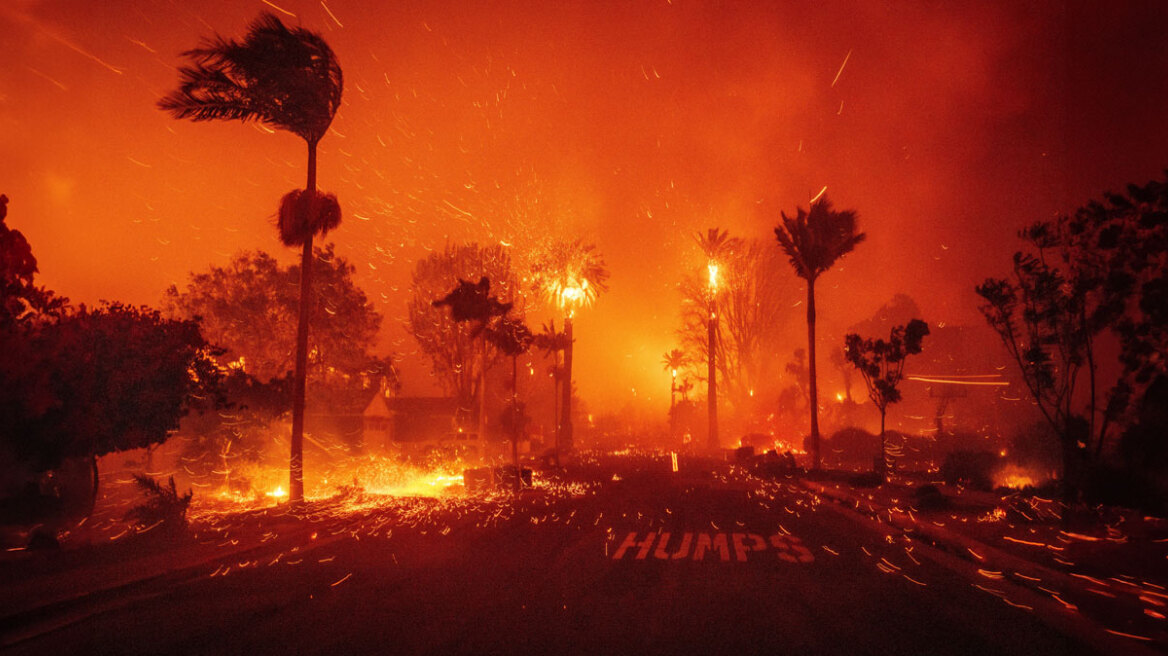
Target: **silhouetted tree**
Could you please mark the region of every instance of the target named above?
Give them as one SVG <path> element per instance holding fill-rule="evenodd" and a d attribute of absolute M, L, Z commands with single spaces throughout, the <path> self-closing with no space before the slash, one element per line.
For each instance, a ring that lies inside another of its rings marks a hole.
<path fill-rule="evenodd" d="M 487 370 L 499 361 L 500 355 L 493 346 L 488 345 L 486 362 L 478 362 L 476 355 L 476 324 L 456 322 L 445 308 L 434 306 L 433 302 L 443 297 L 462 280 L 477 280 L 486 276 L 492 283 L 492 289 L 500 302 L 518 303 L 518 283 L 512 269 L 510 256 L 504 247 L 497 245 L 483 247 L 473 243 L 458 246 L 448 245 L 441 252 L 434 252 L 417 262 L 413 271 L 407 328 L 431 363 L 433 373 L 438 379 L 446 393 L 455 396 L 461 414 L 468 414 L 477 395 L 476 386 L 485 373 L 479 370 L 484 364 Z"/>
<path fill-rule="evenodd" d="M 793 377 L 795 381 L 794 385 L 794 389 L 802 403 L 803 408 L 807 408 L 810 404 L 809 381 L 809 369 L 805 349 L 799 348 L 794 350 L 791 361 L 787 362 L 784 368 L 785 372 Z"/>
<path fill-rule="evenodd" d="M 9 330 L 28 319 L 61 311 L 64 307 L 65 300 L 56 296 L 51 292 L 34 284 L 34 278 L 37 271 L 37 263 L 29 244 L 21 232 L 10 228 L 6 224 L 8 197 L 0 193 L 0 331 Z"/>
<path fill-rule="evenodd" d="M 728 231 L 712 228 L 703 233 L 696 234 L 696 240 L 706 260 L 705 318 L 706 334 L 707 374 L 707 406 L 708 428 L 707 445 L 715 449 L 719 446 L 717 408 L 717 360 L 719 339 L 718 298 L 725 285 L 720 285 L 720 270 L 725 266 L 724 262 L 742 248 L 742 239 L 730 237 Z"/>
<path fill-rule="evenodd" d="M 284 244 L 302 247 L 300 293 L 302 300 L 297 331 L 290 465 L 290 501 L 297 504 L 303 500 L 302 441 L 308 350 L 308 333 L 314 234 L 324 234 L 340 223 L 340 210 L 335 196 L 316 191 L 317 145 L 326 133 L 341 102 L 343 87 L 342 71 L 335 54 L 320 35 L 302 28 L 288 28 L 274 15 L 264 12 L 249 28 L 249 32 L 242 42 L 215 36 L 183 54 L 193 63 L 179 68 L 180 88 L 161 99 L 157 105 L 177 118 L 197 121 L 218 120 L 258 121 L 302 137 L 308 146 L 307 188 L 290 192 L 281 202 L 278 226 Z"/>
<path fill-rule="evenodd" d="M 258 251 L 238 253 L 226 266 L 213 266 L 205 271 L 192 273 L 184 289 L 172 285 L 164 294 L 164 311 L 171 317 L 199 320 L 206 340 L 225 349 L 224 364 L 230 363 L 264 382 L 289 375 L 294 369 L 295 319 L 299 314 L 300 298 L 295 292 L 300 276 L 300 265 L 282 266 L 269 254 Z M 384 373 L 385 364 L 370 356 L 382 319 L 353 279 L 354 267 L 335 253 L 331 243 L 314 250 L 314 286 L 323 293 L 312 295 L 310 347 L 308 364 L 309 384 L 344 387 L 346 381 L 360 383 L 362 377 L 371 379 Z"/>
<path fill-rule="evenodd" d="M 549 369 L 550 376 L 553 380 L 553 426 L 556 430 L 555 453 L 556 464 L 559 465 L 559 428 L 560 424 L 559 413 L 560 391 L 564 376 L 564 372 L 561 362 L 561 356 L 567 350 L 571 340 L 564 331 L 556 331 L 554 319 L 543 325 L 541 332 L 535 334 L 533 344 L 547 355 L 551 356 L 553 363 Z"/>
<path fill-rule="evenodd" d="M 723 254 L 719 260 L 716 335 L 715 344 L 719 397 L 730 401 L 739 413 L 751 406 L 751 399 L 774 399 L 780 364 L 780 354 L 785 345 L 781 338 L 789 309 L 797 298 L 794 288 L 778 282 L 785 265 L 780 252 L 754 240 L 742 242 L 735 250 Z M 683 348 L 694 355 L 691 367 L 708 366 L 710 317 L 708 271 L 686 275 L 680 284 L 682 327 L 679 332 Z M 709 377 L 706 370 L 701 377 Z"/>
<path fill-rule="evenodd" d="M 1072 215 L 1033 224 L 1019 233 L 1028 250 L 1014 253 L 1012 279 L 988 279 L 976 289 L 985 302 L 980 308 L 1020 371 L 1026 387 L 1062 445 L 1064 493 L 1070 498 L 1080 487 L 1085 470 L 1101 454 L 1117 424 L 1132 424 L 1132 409 L 1140 407 L 1148 386 L 1168 371 L 1163 354 L 1168 350 L 1168 219 L 1168 183 L 1154 180 L 1143 187 L 1129 186 L 1126 195 L 1107 193 L 1105 202 L 1091 202 Z M 1119 375 L 1101 403 L 1096 341 L 1105 332 L 1112 332 L 1120 341 Z M 1088 374 L 1086 394 L 1075 393 L 1083 370 Z"/>
<path fill-rule="evenodd" d="M 671 377 L 670 386 L 670 406 L 669 410 L 670 422 L 670 438 L 675 436 L 676 423 L 675 419 L 676 395 L 678 388 L 678 373 L 686 364 L 686 358 L 684 352 L 679 349 L 673 349 L 664 354 L 662 362 L 665 371 L 669 372 Z"/>
<path fill-rule="evenodd" d="M 854 333 L 847 334 L 845 340 L 845 352 L 847 360 L 861 373 L 867 387 L 869 397 L 880 412 L 881 418 L 881 474 L 885 476 L 889 466 L 889 458 L 887 450 L 885 422 L 887 407 L 900 401 L 902 396 L 898 387 L 903 378 L 904 366 L 908 356 L 921 353 L 923 338 L 929 334 L 928 324 L 918 319 L 911 319 L 907 325 L 892 327 L 888 341 L 878 338 L 864 338 Z"/>
<path fill-rule="evenodd" d="M 840 348 L 836 347 L 830 351 L 829 359 L 832 365 L 839 371 L 844 388 L 844 401 L 851 403 L 853 400 L 851 388 L 852 388 L 852 368 L 849 367 L 844 351 Z"/>
<path fill-rule="evenodd" d="M 796 274 L 807 283 L 807 306 L 810 408 L 811 414 L 811 446 L 814 470 L 821 467 L 820 439 L 818 421 L 815 330 L 815 284 L 819 277 L 866 238 L 865 233 L 857 232 L 856 212 L 850 210 L 834 211 L 826 196 L 810 205 L 809 211 L 798 208 L 794 218 L 781 213 L 782 223 L 774 231 L 780 246 L 787 256 Z"/>
<path fill-rule="evenodd" d="M 164 319 L 156 310 L 112 304 L 93 310 L 84 307 L 60 318 L 23 331 L 0 333 L 0 446 L 12 456 L 36 470 L 56 469 L 68 458 L 89 458 L 92 462 L 96 495 L 96 457 L 112 452 L 146 447 L 164 442 L 190 408 L 214 408 L 222 398 L 219 389 L 220 374 L 213 360 L 214 351 L 201 336 L 196 322 Z"/>
<path fill-rule="evenodd" d="M 511 430 L 513 462 L 516 469 L 516 491 L 522 487 L 522 472 L 518 454 L 518 445 L 526 420 L 522 405 L 518 396 L 517 358 L 529 350 L 534 340 L 534 336 L 522 319 L 505 314 L 496 322 L 487 328 L 486 337 L 505 355 L 512 358 L 512 394 L 506 413 L 506 423 Z"/>
<path fill-rule="evenodd" d="M 484 275 L 476 284 L 460 279 L 456 287 L 442 298 L 432 302 L 433 307 L 449 307 L 452 319 L 457 323 L 471 323 L 474 327 L 470 334 L 471 339 L 477 337 L 480 345 L 479 352 L 480 365 L 479 369 L 478 400 L 479 404 L 478 419 L 478 436 L 480 440 L 486 439 L 486 380 L 488 331 L 493 321 L 507 314 L 514 304 L 502 302 L 490 294 L 490 280 Z"/>
<path fill-rule="evenodd" d="M 557 451 L 572 451 L 572 421 L 571 416 L 572 398 L 573 316 L 578 309 L 592 305 L 601 293 L 607 290 L 608 269 L 594 244 L 585 244 L 579 239 L 554 243 L 535 257 L 532 267 L 532 282 L 534 291 L 542 296 L 548 305 L 560 309 L 564 314 L 564 329 L 566 345 L 563 351 L 563 382 L 561 388 L 562 400 L 557 445 Z"/>

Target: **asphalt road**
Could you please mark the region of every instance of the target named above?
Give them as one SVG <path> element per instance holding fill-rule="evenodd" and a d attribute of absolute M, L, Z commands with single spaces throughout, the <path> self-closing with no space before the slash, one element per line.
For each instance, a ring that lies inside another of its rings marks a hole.
<path fill-rule="evenodd" d="M 594 465 L 579 474 L 578 486 L 526 493 L 523 498 L 414 500 L 321 510 L 304 519 L 287 518 L 249 533 L 266 537 L 248 552 L 88 602 L 66 614 L 37 618 L 37 628 L 5 651 L 15 654 L 79 653 L 202 654 L 423 654 L 734 654 L 1087 654 L 1096 651 L 1053 628 L 1002 582 L 955 567 L 929 548 L 884 532 L 877 524 L 824 503 L 788 482 L 765 483 L 708 475 L 692 462 L 674 475 L 666 462 L 623 460 Z"/>

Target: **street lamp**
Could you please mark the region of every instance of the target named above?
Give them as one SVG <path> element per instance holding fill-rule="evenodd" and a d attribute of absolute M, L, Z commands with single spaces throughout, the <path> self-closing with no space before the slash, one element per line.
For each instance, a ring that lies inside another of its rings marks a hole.
<path fill-rule="evenodd" d="M 715 449 L 719 446 L 717 414 L 716 348 L 717 344 L 717 307 L 716 302 L 718 287 L 718 274 L 719 266 L 716 261 L 710 260 L 707 265 L 709 277 L 708 286 L 708 370 L 708 444 L 711 449 Z"/>
<path fill-rule="evenodd" d="M 671 372 L 672 377 L 671 382 L 670 426 L 670 440 L 674 439 L 676 435 L 676 402 L 675 402 L 677 387 L 677 369 L 672 367 Z"/>

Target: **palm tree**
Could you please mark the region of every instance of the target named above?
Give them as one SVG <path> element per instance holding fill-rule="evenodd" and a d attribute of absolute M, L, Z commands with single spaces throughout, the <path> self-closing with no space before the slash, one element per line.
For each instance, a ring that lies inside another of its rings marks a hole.
<path fill-rule="evenodd" d="M 335 196 L 316 191 L 316 146 L 326 133 L 339 106 L 343 88 L 342 72 L 336 56 L 320 35 L 302 28 L 288 28 L 271 13 L 263 13 L 251 26 L 243 42 L 217 36 L 184 53 L 191 65 L 180 67 L 180 87 L 160 100 L 158 106 L 176 118 L 197 121 L 222 120 L 257 121 L 292 133 L 304 139 L 308 146 L 307 187 L 287 194 L 280 204 L 278 228 L 285 245 L 302 247 L 299 316 L 296 353 L 290 464 L 290 501 L 297 504 L 303 500 L 303 432 L 309 311 L 311 304 L 311 272 L 313 236 L 333 229 L 340 223 L 340 209 Z"/>
<path fill-rule="evenodd" d="M 509 409 L 513 462 L 516 470 L 515 491 L 522 489 L 522 472 L 518 452 L 518 444 L 525 419 L 518 396 L 517 357 L 530 349 L 535 337 L 521 318 L 504 314 L 497 323 L 487 329 L 487 337 L 503 354 L 512 357 L 512 395 Z"/>
<path fill-rule="evenodd" d="M 709 277 L 708 290 L 708 318 L 707 325 L 708 375 L 707 379 L 708 387 L 708 446 L 715 448 L 719 447 L 717 413 L 717 390 L 716 367 L 717 331 L 718 324 L 717 315 L 718 274 L 723 262 L 742 247 L 742 239 L 730 237 L 728 231 L 710 227 L 705 234 L 698 233 L 695 239 L 706 258 Z"/>
<path fill-rule="evenodd" d="M 572 319 L 577 309 L 592 305 L 601 293 L 607 290 L 608 269 L 594 244 L 585 244 L 579 239 L 568 242 L 558 242 L 536 257 L 532 269 L 533 288 L 541 294 L 548 304 L 557 307 L 564 312 L 564 337 L 566 345 L 564 350 L 561 416 L 557 440 L 557 454 L 560 449 L 570 451 L 572 447 L 571 398 L 572 388 L 572 358 L 573 352 Z"/>
<path fill-rule="evenodd" d="M 665 370 L 671 374 L 670 420 L 670 437 L 673 438 L 675 431 L 675 404 L 676 393 L 678 389 L 677 380 L 677 371 L 685 365 L 685 354 L 679 349 L 673 349 L 664 354 L 662 362 Z"/>
<path fill-rule="evenodd" d="M 549 373 L 553 380 L 553 426 L 556 427 L 555 458 L 556 466 L 559 466 L 559 397 L 560 385 L 563 375 L 563 370 L 560 364 L 560 353 L 567 351 L 569 342 L 565 332 L 556 330 L 554 319 L 542 326 L 541 332 L 535 335 L 533 344 L 547 355 L 551 355 L 553 363 L 549 368 Z"/>
<path fill-rule="evenodd" d="M 431 303 L 436 307 L 450 306 L 452 319 L 456 322 L 472 321 L 478 323 L 470 334 L 471 338 L 479 337 L 480 349 L 480 359 L 478 393 L 479 406 L 478 419 L 478 438 L 481 442 L 486 439 L 485 431 L 486 423 L 486 394 L 487 344 L 490 326 L 495 319 L 507 315 L 513 307 L 513 303 L 503 303 L 490 293 L 490 279 L 484 275 L 476 284 L 460 279 L 454 289 L 444 297 Z"/>
<path fill-rule="evenodd" d="M 825 195 L 806 210 L 797 207 L 796 217 L 789 217 L 780 211 L 782 222 L 774 231 L 780 245 L 798 276 L 807 282 L 807 313 L 809 350 L 809 402 L 811 414 L 811 449 L 814 469 L 818 470 L 821 465 L 820 441 L 818 417 L 815 337 L 815 283 L 819 276 L 831 268 L 837 260 L 851 251 L 866 238 L 866 233 L 857 232 L 857 216 L 854 210 L 835 211 Z"/>

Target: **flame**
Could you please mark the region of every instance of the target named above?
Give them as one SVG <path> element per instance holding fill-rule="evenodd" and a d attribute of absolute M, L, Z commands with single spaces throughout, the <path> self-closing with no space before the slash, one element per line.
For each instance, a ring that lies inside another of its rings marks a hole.
<path fill-rule="evenodd" d="M 1003 487 L 1013 489 L 1022 489 L 1026 487 L 1036 487 L 1047 481 L 1049 477 L 1016 465 L 1010 464 L 1000 469 L 994 476 L 994 483 L 996 487 Z"/>
<path fill-rule="evenodd" d="M 287 497 L 288 495 L 287 491 L 284 490 L 283 487 L 278 485 L 274 490 L 265 493 L 265 496 L 280 499 Z"/>
<path fill-rule="evenodd" d="M 712 261 L 708 264 L 709 286 L 712 291 L 716 292 L 718 287 L 718 276 L 719 266 L 717 262 Z"/>

